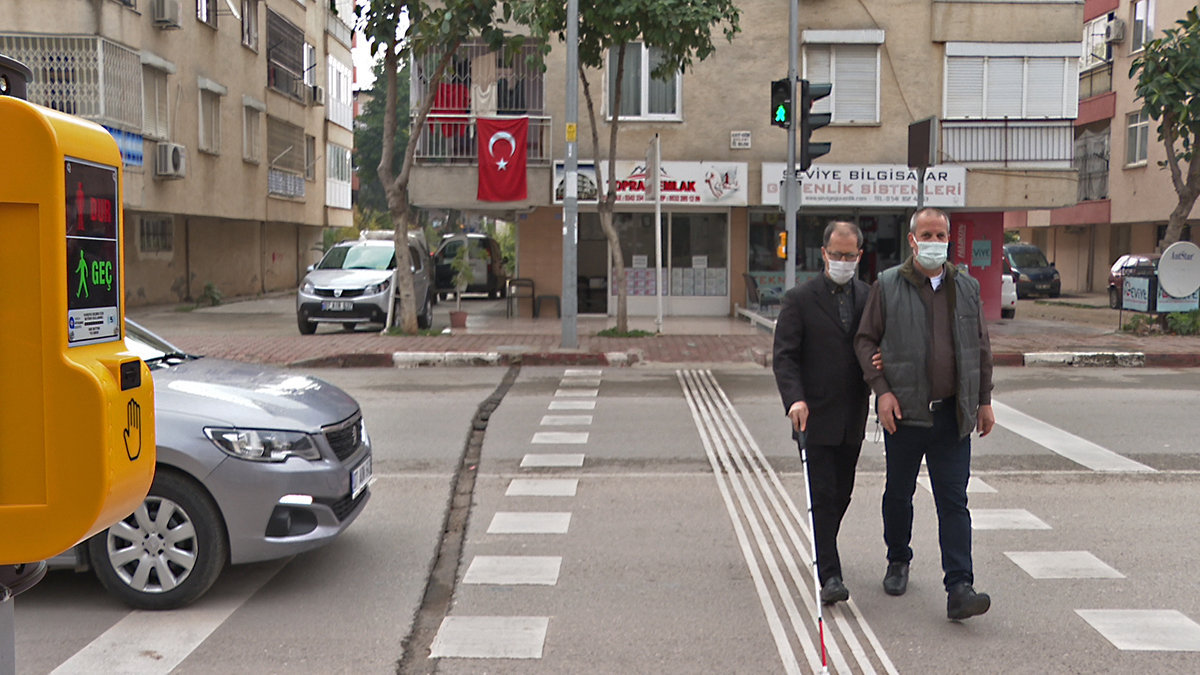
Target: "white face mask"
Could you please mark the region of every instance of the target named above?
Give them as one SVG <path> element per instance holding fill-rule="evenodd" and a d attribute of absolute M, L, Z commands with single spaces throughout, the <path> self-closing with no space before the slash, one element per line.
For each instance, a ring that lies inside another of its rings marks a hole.
<path fill-rule="evenodd" d="M 843 285 L 852 279 L 855 275 L 858 265 L 858 261 L 844 261 L 826 260 L 827 270 L 830 279 L 837 285 Z"/>
<path fill-rule="evenodd" d="M 916 262 L 923 268 L 929 270 L 938 269 L 946 262 L 948 249 L 948 242 L 923 242 L 916 242 L 917 248 L 915 255 Z"/>

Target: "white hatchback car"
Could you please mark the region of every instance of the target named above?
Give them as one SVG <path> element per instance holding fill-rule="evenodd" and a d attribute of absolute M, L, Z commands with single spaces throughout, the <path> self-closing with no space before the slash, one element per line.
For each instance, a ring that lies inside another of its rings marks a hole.
<path fill-rule="evenodd" d="M 1011 275 L 1007 274 L 1002 274 L 1001 305 L 1001 317 L 1005 319 L 1011 319 L 1015 317 L 1017 302 L 1017 286 Z"/>

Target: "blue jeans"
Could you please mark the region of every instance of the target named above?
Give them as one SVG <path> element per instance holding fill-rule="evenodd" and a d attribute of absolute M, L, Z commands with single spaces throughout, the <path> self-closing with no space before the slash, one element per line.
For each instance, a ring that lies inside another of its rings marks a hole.
<path fill-rule="evenodd" d="M 922 458 L 926 460 L 939 522 L 939 539 L 946 590 L 961 582 L 973 583 L 971 544 L 972 531 L 966 491 L 970 473 L 970 435 L 959 439 L 957 415 L 954 404 L 934 412 L 934 425 L 928 428 L 899 424 L 894 434 L 885 432 L 886 466 L 886 484 L 882 505 L 885 541 L 888 562 L 910 562 L 914 554 L 910 546 L 912 532 L 913 508 L 912 502 Z"/>

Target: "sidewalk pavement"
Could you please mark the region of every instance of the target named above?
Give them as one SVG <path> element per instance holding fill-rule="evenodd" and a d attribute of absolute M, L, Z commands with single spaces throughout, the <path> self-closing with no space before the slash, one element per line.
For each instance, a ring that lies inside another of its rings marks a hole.
<path fill-rule="evenodd" d="M 309 367 L 331 367 L 507 364 L 519 360 L 522 364 L 623 365 L 654 363 L 754 363 L 767 367 L 771 361 L 772 334 L 743 320 L 726 317 L 665 318 L 661 335 L 637 338 L 603 338 L 594 334 L 615 323 L 612 317 L 584 315 L 577 320 L 578 349 L 561 349 L 561 321 L 556 317 L 506 319 L 505 301 L 473 299 L 462 304 L 469 313 L 467 328 L 444 334 L 413 336 L 382 336 L 373 327 L 351 332 L 323 327 L 313 336 L 300 336 L 295 326 L 293 298 L 289 293 L 186 312 L 170 307 L 135 308 L 129 315 L 188 352 L 241 361 Z M 1015 320 L 988 322 L 996 365 L 1094 365 L 1179 367 L 1200 366 L 1200 337 L 1136 336 L 1117 332 L 1118 312 L 1091 296 L 1050 301 L 1021 300 Z M 632 317 L 629 328 L 655 332 L 654 318 Z M 435 328 L 448 325 L 449 303 L 441 303 L 435 312 Z"/>

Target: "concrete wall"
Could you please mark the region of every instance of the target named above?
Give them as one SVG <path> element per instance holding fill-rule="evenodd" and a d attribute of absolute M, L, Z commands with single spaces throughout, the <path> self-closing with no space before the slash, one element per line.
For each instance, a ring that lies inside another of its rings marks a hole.
<path fill-rule="evenodd" d="M 552 208 L 540 208 L 517 222 L 517 236 L 520 242 L 519 277 L 533 279 L 536 295 L 554 294 L 562 296 L 562 231 L 561 210 Z M 530 316 L 526 303 L 522 301 L 520 305 L 521 316 Z"/>

